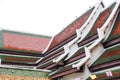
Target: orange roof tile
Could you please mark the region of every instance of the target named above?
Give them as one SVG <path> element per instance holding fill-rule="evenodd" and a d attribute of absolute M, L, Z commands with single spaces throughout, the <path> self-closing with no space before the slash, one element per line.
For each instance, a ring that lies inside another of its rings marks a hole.
<path fill-rule="evenodd" d="M 9 31 L 4 31 L 3 29 L 2 33 L 3 41 L 4 48 L 16 50 L 20 50 L 34 52 L 40 52 L 44 51 L 44 50 L 47 46 L 50 40 L 51 39 L 46 37 L 40 36 L 27 34 L 26 36 L 26 33 L 22 33 Z"/>

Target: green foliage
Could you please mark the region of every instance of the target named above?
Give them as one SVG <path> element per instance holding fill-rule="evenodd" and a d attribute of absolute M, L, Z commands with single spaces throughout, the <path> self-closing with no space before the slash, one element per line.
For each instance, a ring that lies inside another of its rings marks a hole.
<path fill-rule="evenodd" d="M 37 71 L 29 70 L 25 70 L 15 69 L 1 68 L 0 69 L 0 75 L 6 75 L 19 76 L 23 76 L 30 77 L 43 78 L 47 78 L 48 77 L 48 73 L 44 72 Z"/>

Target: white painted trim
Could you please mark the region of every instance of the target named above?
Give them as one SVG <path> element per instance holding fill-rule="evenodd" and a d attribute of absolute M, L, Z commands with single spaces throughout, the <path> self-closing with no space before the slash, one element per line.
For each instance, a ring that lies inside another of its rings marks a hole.
<path fill-rule="evenodd" d="M 50 60 L 37 66 L 38 67 L 40 67 L 45 65 L 49 63 L 50 62 L 52 62 L 52 60 Z"/>
<path fill-rule="evenodd" d="M 89 50 L 93 49 L 93 48 L 101 42 L 103 38 L 98 38 L 93 44 L 88 47 Z"/>
<path fill-rule="evenodd" d="M 62 69 L 64 68 L 60 68 L 49 74 L 49 76 L 50 76 L 58 72 Z"/>
<path fill-rule="evenodd" d="M 79 50 L 85 47 L 86 46 L 87 46 L 93 43 L 95 40 L 92 41 L 82 46 L 78 47 L 78 51 Z M 66 60 L 70 59 L 73 55 L 68 56 L 70 55 L 68 55 L 65 60 Z"/>
<path fill-rule="evenodd" d="M 0 59 L 0 65 L 1 67 L 1 63 L 2 61 L 0 57 Z"/>
<path fill-rule="evenodd" d="M 102 7 L 101 7 L 101 3 L 103 3 L 102 0 L 101 0 L 95 5 L 95 7 L 93 11 L 85 23 L 85 24 L 83 24 L 83 26 L 80 29 L 77 30 L 77 32 L 80 32 L 76 34 L 80 34 L 82 36 L 80 37 L 81 38 L 77 43 L 81 42 L 86 36 L 89 33 L 89 31 L 86 34 L 84 33 L 85 35 L 84 36 L 82 34 L 84 30 L 87 27 L 91 29 L 93 27 L 94 23 L 98 17 L 102 9 Z M 99 9 L 98 7 L 100 7 Z M 95 13 L 96 13 L 96 14 Z M 94 15 L 95 14 L 95 15 Z M 91 24 L 90 23 L 91 23 Z M 90 25 L 89 24 L 90 24 Z M 89 27 L 88 26 L 89 26 Z M 81 33 L 82 32 L 82 33 Z"/>
<path fill-rule="evenodd" d="M 63 46 L 58 49 L 45 56 L 44 57 L 43 59 L 51 55 L 52 55 L 58 51 L 63 49 Z M 40 61 L 41 61 L 41 60 L 40 59 Z"/>
<path fill-rule="evenodd" d="M 39 59 L 34 63 L 39 63 L 43 58 L 43 57 Z"/>
<path fill-rule="evenodd" d="M 32 68 L 36 66 L 29 66 L 17 65 L 13 65 L 5 64 L 1 64 L 0 67 L 2 66 L 3 67 L 8 67 L 13 68 L 11 67 L 21 68 L 25 68 L 32 69 L 34 69 Z"/>
<path fill-rule="evenodd" d="M 45 65 L 51 62 L 53 62 L 52 58 L 51 60 L 45 62 L 35 67 L 40 67 Z M 57 59 L 59 57 L 54 58 Z"/>
<path fill-rule="evenodd" d="M 63 46 L 58 49 L 52 52 L 45 56 L 43 56 L 45 57 L 41 59 L 41 58 L 35 62 L 37 63 L 41 61 L 41 60 L 51 55 L 52 55 L 63 48 Z"/>
<path fill-rule="evenodd" d="M 30 56 L 26 56 L 18 55 L 10 54 L 6 54 L 2 53 L 2 55 L 0 52 L 0 55 L 12 56 L 19 57 L 30 58 L 38 58 L 39 60 L 39 57 Z"/>
<path fill-rule="evenodd" d="M 85 46 L 85 51 L 86 57 L 83 58 L 79 63 L 72 65 L 73 68 L 77 68 L 78 70 L 86 61 L 87 63 L 87 61 L 91 56 L 90 50 L 86 47 Z"/>
<path fill-rule="evenodd" d="M 106 50 L 119 46 L 120 46 L 120 42 L 119 44 L 114 45 L 110 47 L 106 48 Z"/>
<path fill-rule="evenodd" d="M 120 2 L 117 2 L 112 12 L 107 20 L 104 24 L 100 29 L 104 31 L 107 26 L 115 14 L 120 4 Z"/>
<path fill-rule="evenodd" d="M 43 54 L 47 51 L 53 40 L 55 36 L 53 37 L 52 38 L 46 48 L 42 53 Z M 34 63 L 37 63 L 41 61 L 41 60 L 45 58 L 46 57 L 42 58 L 41 58 Z"/>
<path fill-rule="evenodd" d="M 29 70 L 35 71 L 48 72 L 52 72 L 50 70 L 42 69 L 35 69 L 23 68 L 16 67 L 5 65 L 0 65 L 0 68 L 7 68 L 12 69 L 16 69 Z"/>
<path fill-rule="evenodd" d="M 64 46 L 65 53 L 61 55 L 59 55 L 61 56 L 56 59 L 53 59 L 53 62 L 56 63 L 60 62 L 60 60 L 62 60 L 66 55 L 67 57 L 67 53 L 68 55 L 70 51 L 69 48 L 69 46 Z"/>
<path fill-rule="evenodd" d="M 101 2 L 102 4 L 102 0 L 100 0 L 95 6 L 95 8 L 85 23 L 86 24 L 82 24 L 84 25 L 79 29 L 78 30 L 77 32 L 81 33 L 81 32 L 86 26 L 90 21 L 94 14 L 97 10 L 97 9 L 100 4 Z"/>
<path fill-rule="evenodd" d="M 71 65 L 81 61 L 81 60 L 82 59 L 78 60 L 69 64 L 68 64 L 63 67 L 62 67 L 55 71 L 50 74 L 51 75 L 52 75 L 60 71 L 60 70 L 69 66 L 73 66 Z"/>
<path fill-rule="evenodd" d="M 42 53 L 44 54 L 48 49 L 50 46 L 52 42 L 55 37 L 56 36 L 52 37 L 52 38 L 46 48 Z"/>
<path fill-rule="evenodd" d="M 104 43 L 105 39 L 106 41 L 109 36 L 112 30 L 117 17 L 120 10 L 120 8 L 118 12 L 117 10 L 117 13 L 112 23 L 110 28 L 109 29 L 109 30 L 106 34 L 106 36 L 104 40 L 103 41 Z"/>

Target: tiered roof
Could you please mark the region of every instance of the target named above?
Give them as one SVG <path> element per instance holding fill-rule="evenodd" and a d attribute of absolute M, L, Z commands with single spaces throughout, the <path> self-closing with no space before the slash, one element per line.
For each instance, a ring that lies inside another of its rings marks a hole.
<path fill-rule="evenodd" d="M 0 33 L 0 55 L 2 63 L 3 64 L 21 65 L 30 66 L 35 66 L 35 62 L 38 60 L 39 60 L 40 57 L 43 57 L 43 54 L 41 54 L 47 46 L 50 40 L 50 37 L 46 36 L 37 35 L 25 33 L 12 31 L 5 30 L 1 30 Z"/>
<path fill-rule="evenodd" d="M 113 67 L 115 65 L 116 67 L 119 63 L 120 53 L 119 55 L 120 51 L 120 43 L 119 45 L 120 39 L 119 40 L 120 36 L 120 30 L 119 32 L 120 24 L 119 26 L 120 20 L 120 12 L 119 12 L 116 20 L 110 35 L 109 35 L 108 39 L 104 42 L 104 46 L 106 50 L 96 61 L 91 67 L 92 70 L 94 71 L 103 69 L 109 67 Z"/>
<path fill-rule="evenodd" d="M 95 22 L 92 28 L 89 33 L 85 38 L 84 40 L 78 43 L 78 46 L 81 47 L 78 52 L 73 55 L 72 57 L 74 57 L 73 60 L 75 57 L 73 56 L 76 56 L 76 60 L 77 60 L 78 56 L 80 60 L 82 57 L 85 57 L 84 46 L 88 46 L 92 44 L 91 42 L 92 42 L 96 39 L 98 38 L 97 29 L 97 28 L 101 28 L 103 24 L 104 22 L 105 24 L 105 22 L 108 18 L 113 9 L 115 5 L 115 3 L 113 4 L 108 8 L 106 9 L 102 12 L 101 12 L 99 16 Z M 72 60 L 72 59 L 71 57 L 70 60 Z M 82 55 L 80 55 L 81 52 Z M 107 16 L 107 17 L 106 18 L 106 16 Z M 89 45 L 89 43 L 90 43 L 90 44 Z"/>
<path fill-rule="evenodd" d="M 77 36 L 76 33 L 76 29 L 78 29 L 84 24 L 82 23 L 86 23 L 85 22 L 92 12 L 94 8 L 91 9 L 85 13 L 76 20 L 74 22 L 64 29 L 64 30 L 54 37 L 53 36 L 53 40 L 51 42 L 49 48 L 48 46 L 48 51 L 45 52 L 45 54 L 50 53 L 48 52 L 53 52 L 55 50 L 60 48 L 60 45 L 63 45 L 61 47 L 66 44 L 72 40 Z M 54 65 L 55 67 L 55 64 L 53 63 L 51 59 L 52 59 L 64 53 L 64 49 L 61 49 L 57 51 L 53 54 L 55 55 L 50 54 L 46 57 L 45 55 L 45 57 L 42 61 L 38 62 L 41 64 L 39 64 L 41 67 L 38 68 L 46 68 L 41 65 L 43 65 L 45 64 L 42 64 L 43 62 L 48 61 L 49 61 L 50 64 L 48 65 Z M 46 63 L 45 66 L 47 66 L 48 63 Z M 55 48 L 52 47 L 59 47 L 55 49 Z M 75 37 L 72 36 L 75 35 Z"/>
<path fill-rule="evenodd" d="M 66 28 L 60 33 L 54 37 L 53 36 L 53 41 L 52 39 L 51 43 L 48 48 L 48 51 L 45 52 L 45 54 L 48 53 L 50 54 L 46 56 L 48 57 L 43 58 L 39 63 L 39 67 L 37 68 L 48 69 L 56 72 L 54 74 L 54 72 L 51 74 L 50 74 L 52 78 L 54 78 L 70 74 L 75 72 L 82 71 L 82 68 L 79 70 L 73 68 L 72 65 L 77 63 L 79 62 L 81 58 L 85 57 L 84 47 L 80 48 L 72 57 L 66 60 L 64 59 L 60 62 L 58 63 L 60 64 L 53 63 L 53 59 L 60 56 L 60 55 L 65 53 L 63 47 L 62 49 L 60 45 L 62 45 L 62 46 L 68 43 L 77 37 L 76 30 L 81 28 L 81 27 L 83 24 L 93 12 L 93 11 L 95 7 L 92 8 L 84 14 L 74 22 Z M 51 45 L 54 45 L 54 47 L 59 47 L 55 49 L 51 48 Z M 73 32 L 75 36 L 76 35 L 75 37 L 70 37 L 73 39 L 67 38 L 73 35 Z M 81 26 L 80 26 L 76 24 L 80 24 Z M 85 17 L 85 19 L 82 18 Z M 66 55 L 65 59 L 67 57 Z M 89 12 L 89 16 L 88 15 Z M 86 17 L 87 15 L 87 19 Z M 57 41 L 58 39 L 58 43 Z M 70 31 L 71 30 L 73 31 Z M 78 44 L 79 46 L 79 43 Z M 59 50 L 56 50 L 57 49 Z"/>
<path fill-rule="evenodd" d="M 73 67 L 74 64 L 79 64 L 85 57 L 86 59 L 87 54 L 84 47 L 91 47 L 91 45 L 98 46 L 96 45 L 103 44 L 104 46 L 104 48 L 108 48 L 109 42 L 111 41 L 108 41 L 111 35 L 111 33 L 107 40 L 104 40 L 102 44 L 102 39 L 104 39 L 104 37 L 100 36 L 100 34 L 102 35 L 102 31 L 106 31 L 103 33 L 105 36 L 110 34 L 105 33 L 112 28 L 113 20 L 115 20 L 116 19 L 115 16 L 117 15 L 117 11 L 116 14 L 112 17 L 114 11 L 118 8 L 116 2 L 112 4 L 107 8 L 101 11 L 100 15 L 98 17 L 95 21 L 92 27 L 89 31 L 89 33 L 85 36 L 83 40 L 81 41 L 78 40 L 78 42 L 73 43 L 73 45 L 77 43 L 77 45 L 79 49 L 73 55 L 73 52 L 71 57 L 70 55 L 72 54 L 69 54 L 59 61 L 59 63 L 55 63 L 54 64 L 53 59 L 58 59 L 62 56 L 61 55 L 65 54 L 65 47 L 64 49 L 62 48 L 61 47 L 68 43 L 69 43 L 73 40 L 74 42 L 74 39 L 79 35 L 76 35 L 76 30 L 81 28 L 80 25 L 77 29 L 77 25 L 76 26 L 76 27 L 73 26 L 74 24 L 80 24 L 79 22 L 77 23 L 77 20 L 64 30 L 60 33 L 54 37 L 53 38 L 45 53 L 46 54 L 50 53 L 48 55 L 39 62 L 39 67 L 37 68 L 48 69 L 54 71 L 49 75 L 53 78 L 55 78 L 63 76 L 74 73 L 78 72 L 82 72 L 83 71 L 83 67 L 86 62 L 78 69 Z M 91 12 L 91 14 L 89 12 L 89 15 L 85 20 L 87 21 L 88 18 L 89 21 L 89 17 L 92 13 L 92 10 L 93 12 L 95 7 L 86 12 L 83 16 L 88 13 L 90 10 Z M 98 63 L 95 67 L 98 66 L 107 61 L 104 57 L 105 60 L 102 60 L 102 57 L 101 60 L 95 61 L 97 62 L 95 63 L 99 62 L 97 63 L 102 62 L 98 65 Z M 120 32 L 118 28 L 117 27 L 114 34 L 115 35 L 119 35 L 119 31 Z M 116 23 L 119 27 L 119 22 L 118 18 L 120 17 L 117 17 L 117 20 L 115 21 L 115 25 Z M 95 62 L 91 67 L 90 69 L 91 71 L 94 67 L 94 66 Z M 113 61 L 113 58 L 109 59 L 108 59 L 110 62 Z M 97 29 L 98 27 L 100 31 L 101 29 L 101 32 L 97 31 Z M 72 36 L 73 34 L 73 33 L 77 36 Z M 90 52 L 95 52 L 93 51 L 92 51 L 92 47 Z M 111 18 L 111 20 L 108 24 L 108 22 Z M 73 37 L 70 38 L 69 39 L 71 33 L 71 36 Z M 82 17 L 78 19 L 81 20 L 82 18 Z M 93 54 L 90 53 L 91 57 Z M 114 59 L 117 58 L 118 56 L 116 57 L 116 55 Z M 81 24 L 82 27 L 83 23 L 81 23 Z M 73 29 L 71 30 L 73 31 L 69 31 L 69 30 Z M 93 13 L 96 14 L 97 12 Z M 113 36 L 112 39 L 114 39 Z M 111 52 L 112 51 L 108 50 L 109 51 Z M 107 52 L 107 51 L 105 52 L 106 54 Z M 84 22 L 85 24 L 85 21 L 83 21 Z M 70 50 L 69 46 L 68 47 Z M 113 57 L 115 56 L 110 56 Z M 109 64 L 108 66 L 110 67 Z M 90 24 L 89 22 L 88 24 Z M 89 27 L 88 25 L 87 27 Z M 70 32 L 70 34 L 68 33 Z M 98 42 L 96 41 L 100 41 Z M 95 43 L 97 42 L 97 44 Z M 118 12 L 118 9 L 117 10 Z M 115 26 L 114 27 L 115 29 Z"/>
<path fill-rule="evenodd" d="M 80 46 L 86 45 L 85 44 L 90 42 L 98 38 L 97 32 L 97 28 L 101 28 L 106 21 L 110 15 L 110 14 L 114 8 L 115 4 L 114 2 L 111 6 L 102 12 L 100 14 L 98 18 L 94 24 L 94 25 L 88 34 L 82 42 L 78 43 L 79 47 Z"/>
<path fill-rule="evenodd" d="M 42 53 L 47 46 L 51 38 L 52 37 L 38 35 L 25 33 L 21 32 L 10 31 L 6 30 L 1 30 L 0 33 L 0 57 L 1 61 L 0 72 L 0 80 L 9 80 L 7 79 L 14 80 L 45 80 L 51 80 L 51 78 L 49 78 L 48 73 L 51 71 L 43 70 L 34 70 L 33 68 L 37 65 L 36 61 L 38 61 L 41 57 L 45 56 Z"/>
<path fill-rule="evenodd" d="M 102 57 L 99 57 L 95 63 L 91 66 L 91 70 L 94 71 L 100 70 L 111 67 L 116 66 L 118 66 L 120 63 L 120 59 L 119 61 L 120 57 L 120 53 L 119 55 L 120 51 L 120 45 L 112 48 L 107 49 L 101 56 Z"/>
<path fill-rule="evenodd" d="M 88 70 L 89 74 L 87 74 L 87 78 L 90 73 L 97 75 L 99 79 L 109 79 L 102 75 L 106 72 L 104 70 L 103 73 L 97 74 L 96 71 L 98 71 L 106 69 L 115 67 L 119 65 L 120 65 L 120 43 L 120 12 L 119 8 L 120 6 L 120 2 L 116 2 L 112 4 L 107 8 L 103 10 L 101 9 L 104 7 L 101 1 L 97 5 L 89 10 L 58 34 L 54 36 L 50 43 L 50 37 L 23 33 L 11 31 L 3 30 L 1 30 L 0 35 L 0 52 L 2 64 L 8 65 L 10 64 L 15 65 L 19 65 L 22 67 L 26 67 L 26 66 L 31 68 L 44 69 L 50 70 L 53 71 L 49 74 L 52 78 L 56 78 L 78 72 L 85 73 L 84 70 L 86 66 Z M 117 73 L 116 69 L 113 70 L 113 75 L 110 79 L 114 79 L 119 77 L 119 68 Z M 19 70 L 13 70 L 11 71 L 8 69 L 3 69 L 3 73 L 7 70 L 10 72 L 8 73 L 14 72 L 15 74 L 15 71 L 19 73 Z M 33 74 L 32 77 L 36 77 L 33 70 L 33 72 L 29 71 L 25 71 L 25 73 L 23 69 L 23 73 L 27 74 L 27 72 Z M 83 34 L 81 30 L 83 30 L 83 32 L 88 30 L 88 34 L 84 35 Z M 59 60 L 58 63 L 54 61 L 55 60 Z M 43 52 L 44 50 L 44 54 L 40 54 Z M 20 74 L 18 75 L 22 75 L 24 74 Z M 88 29 L 86 28 L 91 27 Z M 25 76 L 29 76 L 29 73 L 28 75 Z M 92 19 L 95 18 L 97 19 Z M 44 58 L 39 58 L 42 57 Z"/>

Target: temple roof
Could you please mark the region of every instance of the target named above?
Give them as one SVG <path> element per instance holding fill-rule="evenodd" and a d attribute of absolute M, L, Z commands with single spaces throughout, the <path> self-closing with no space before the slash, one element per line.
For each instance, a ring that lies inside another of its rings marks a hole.
<path fill-rule="evenodd" d="M 97 71 L 114 67 L 120 65 L 120 12 L 116 13 L 117 14 L 112 15 L 112 12 L 115 12 L 114 9 L 118 10 L 117 9 L 115 5 L 117 4 L 115 2 L 108 7 L 101 11 L 101 9 L 98 13 L 101 13 L 96 16 L 95 14 L 97 13 L 92 10 L 94 9 L 98 9 L 98 7 L 94 7 L 89 10 L 72 23 L 62 31 L 52 38 L 47 36 L 37 35 L 19 32 L 5 30 L 1 30 L 0 33 L 0 53 L 1 65 L 5 66 L 6 65 L 10 66 L 14 66 L 18 68 L 20 67 L 25 68 L 43 69 L 52 70 L 51 75 L 50 73 L 51 78 L 55 78 L 67 75 L 78 72 L 83 71 L 85 67 L 84 65 L 89 65 L 89 60 L 93 58 L 94 58 L 93 53 L 97 53 L 97 57 L 95 55 L 95 59 L 92 62 L 88 67 L 91 73 L 92 72 Z M 90 27 L 84 31 L 88 30 L 88 35 L 86 32 L 86 35 L 82 38 L 84 39 L 79 40 L 76 30 L 81 28 L 82 26 L 86 21 L 87 19 L 88 24 L 92 23 L 94 23 L 86 27 L 86 28 Z M 106 31 L 101 32 L 97 31 L 97 28 L 101 29 L 102 28 L 105 26 L 106 29 L 106 27 L 110 27 L 108 31 L 111 33 L 107 34 L 107 38 L 105 35 L 106 40 L 104 40 L 100 38 L 100 33 L 102 36 L 105 32 Z M 76 38 L 80 41 L 76 42 L 78 41 L 72 43 L 68 46 L 69 48 L 68 53 L 63 46 L 71 41 Z M 93 12 L 92 19 L 94 19 L 94 22 L 88 22 L 88 18 L 91 14 Z M 94 45 L 92 45 L 96 42 L 93 42 L 98 40 L 100 40 L 99 42 Z M 43 52 L 43 51 L 47 51 L 44 53 L 49 53 L 47 54 L 39 54 Z M 86 58 L 89 54 L 93 57 Z M 54 59 L 59 59 L 59 61 L 54 62 Z M 9 69 L 3 69 L 3 71 L 9 71 Z M 82 61 L 84 62 L 80 64 L 80 68 L 78 63 L 82 62 Z M 63 55 L 61 59 L 61 54 L 65 54 L 65 56 Z M 108 21 L 111 22 L 113 21 L 113 23 L 107 23 Z M 32 74 L 33 74 L 35 78 L 36 76 L 33 72 Z M 76 68 L 73 66 L 77 65 L 77 67 Z M 15 70 L 12 71 L 16 74 Z M 100 51 L 97 52 L 97 50 L 102 50 L 99 52 Z M 108 24 L 106 26 L 105 22 L 106 23 Z M 91 44 L 92 46 L 92 48 L 91 49 Z M 19 74 L 22 75 L 24 75 L 23 74 Z M 51 43 L 50 41 L 51 38 Z M 96 49 L 93 48 L 95 47 Z M 23 72 L 24 73 L 24 69 Z"/>
<path fill-rule="evenodd" d="M 79 47 L 83 46 L 88 43 L 90 43 L 96 39 L 98 38 L 97 29 L 97 28 L 101 28 L 104 24 L 110 15 L 114 8 L 116 3 L 114 3 L 112 4 L 101 12 L 94 24 L 92 28 L 85 38 L 80 42 L 78 44 Z"/>
<path fill-rule="evenodd" d="M 117 38 L 120 37 L 120 12 L 119 12 L 116 20 L 112 30 L 107 40 L 105 41 L 109 41 Z"/>
<path fill-rule="evenodd" d="M 93 8 L 89 10 L 81 16 L 76 20 L 69 25 L 63 30 L 55 36 L 54 35 L 53 39 L 48 47 L 47 51 L 48 49 L 48 51 L 53 48 L 57 46 L 63 42 L 68 40 L 67 39 L 71 38 L 72 36 L 76 35 L 76 29 L 79 29 L 85 22 L 88 18 L 92 12 L 94 8 Z"/>
<path fill-rule="evenodd" d="M 50 40 L 50 37 L 46 36 L 37 35 L 25 33 L 18 32 L 5 30 L 1 30 L 0 33 L 0 40 L 1 38 L 0 43 L 0 48 L 2 48 L 10 50 L 26 51 L 29 52 L 39 52 L 40 53 L 44 51 L 44 50 L 47 46 Z"/>
<path fill-rule="evenodd" d="M 99 70 L 100 68 L 98 69 L 97 65 L 98 66 L 100 67 L 100 65 L 101 65 L 101 69 L 106 67 L 110 67 L 112 65 L 113 67 L 113 64 L 116 64 L 117 66 L 116 60 L 119 64 L 120 54 L 120 43 L 119 45 L 120 39 L 119 40 L 120 36 L 120 12 L 119 12 L 116 19 L 110 34 L 107 39 L 103 44 L 103 45 L 106 50 L 94 63 L 91 68 L 93 68 L 93 70 Z M 110 62 L 111 65 L 108 65 Z M 106 66 L 107 64 L 108 66 Z"/>
<path fill-rule="evenodd" d="M 97 60 L 92 66 L 95 66 L 100 65 L 106 63 L 110 63 L 108 62 L 114 61 L 120 58 L 120 45 L 118 45 L 118 46 L 110 48 L 107 49 Z"/>
<path fill-rule="evenodd" d="M 37 65 L 34 63 L 41 58 L 39 57 L 43 57 L 43 54 L 41 54 L 47 46 L 51 38 L 51 37 L 39 35 L 31 34 L 20 32 L 11 31 L 7 30 L 1 30 L 0 33 L 0 52 L 1 64 L 6 65 L 6 64 L 9 65 L 18 65 L 23 66 L 21 65 L 26 66 L 33 66 Z"/>
<path fill-rule="evenodd" d="M 113 3 L 112 5 L 100 13 L 100 14 L 98 18 L 94 24 L 92 28 L 88 34 L 85 39 L 86 39 L 96 34 L 97 34 L 97 28 L 101 28 L 104 24 L 110 15 L 112 11 L 113 10 L 116 3 Z"/>

